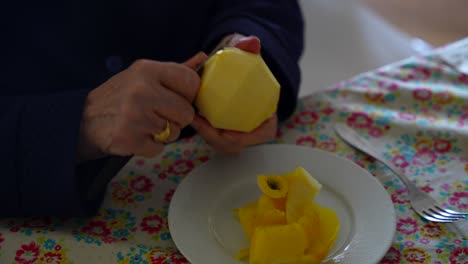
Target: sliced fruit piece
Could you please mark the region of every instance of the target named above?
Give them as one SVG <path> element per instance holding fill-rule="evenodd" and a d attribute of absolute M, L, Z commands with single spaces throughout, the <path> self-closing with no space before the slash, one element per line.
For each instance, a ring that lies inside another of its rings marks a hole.
<path fill-rule="evenodd" d="M 240 250 L 238 254 L 236 255 L 236 259 L 241 260 L 247 259 L 249 256 L 250 248 L 246 248 L 241 250 Z"/>
<path fill-rule="evenodd" d="M 286 214 L 287 222 L 290 223 L 296 222 L 304 213 L 304 208 L 311 202 L 312 202 L 321 189 L 321 184 L 314 178 L 302 167 L 299 167 L 294 171 L 285 175 L 288 181 L 288 191 L 286 205 Z"/>
<path fill-rule="evenodd" d="M 257 177 L 257 184 L 260 189 L 262 193 L 269 197 L 274 199 L 286 197 L 288 190 L 288 182 L 286 178 L 282 176 L 278 175 L 261 175 Z"/>
<path fill-rule="evenodd" d="M 251 242 L 250 253 L 250 264 L 261 264 L 284 263 L 288 263 L 300 260 L 303 256 L 306 249 L 307 243 L 306 235 L 302 226 L 296 223 L 292 223 L 294 224 L 269 226 L 263 226 L 257 227 Z"/>
<path fill-rule="evenodd" d="M 307 237 L 308 243 L 308 248 L 312 245 L 314 241 L 318 240 L 320 237 L 320 219 L 318 213 L 319 212 L 316 212 L 314 206 L 313 208 L 310 204 L 305 208 L 304 213 L 304 214 L 298 221 L 298 223 L 302 225 L 305 231 Z"/>
<path fill-rule="evenodd" d="M 275 206 L 275 200 L 265 195 L 262 195 L 257 202 L 257 208 L 255 222 L 254 227 L 270 225 L 286 224 L 286 216 L 284 211 L 278 210 Z"/>
<path fill-rule="evenodd" d="M 311 239 L 306 253 L 315 257 L 321 259 L 325 258 L 329 253 L 335 242 L 337 238 L 340 226 L 339 219 L 335 211 L 329 208 L 323 207 L 315 203 L 311 203 L 307 210 L 312 210 L 316 212 L 319 218 L 319 227 L 318 238 L 316 235 L 315 239 Z"/>
<path fill-rule="evenodd" d="M 255 222 L 257 210 L 257 202 L 252 202 L 238 209 L 237 210 L 237 215 L 239 219 L 240 224 L 241 224 L 245 234 L 249 241 L 250 241 L 251 238 L 255 230 Z"/>

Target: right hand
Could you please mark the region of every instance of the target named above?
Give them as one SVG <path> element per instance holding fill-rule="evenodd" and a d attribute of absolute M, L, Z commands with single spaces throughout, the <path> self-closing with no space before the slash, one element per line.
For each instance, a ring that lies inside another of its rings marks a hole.
<path fill-rule="evenodd" d="M 175 141 L 179 136 L 180 130 L 192 122 L 195 114 L 192 103 L 195 98 L 199 88 L 200 80 L 194 69 L 206 59 L 207 55 L 203 53 L 199 53 L 183 64 L 169 63 L 147 60 L 138 60 L 125 70 L 119 73 L 89 93 L 85 103 L 81 123 L 78 156 L 79 160 L 88 160 L 110 155 L 126 156 L 137 155 L 152 157 L 162 152 L 164 144 L 153 139 L 153 135 L 162 132 L 166 126 L 166 119 L 170 124 L 171 131 L 168 141 Z"/>

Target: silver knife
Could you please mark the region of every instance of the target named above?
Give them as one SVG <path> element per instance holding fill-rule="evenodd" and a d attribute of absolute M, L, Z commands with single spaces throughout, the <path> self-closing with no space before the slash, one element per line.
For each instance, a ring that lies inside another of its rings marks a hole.
<path fill-rule="evenodd" d="M 334 129 L 339 136 L 346 142 L 350 145 L 365 153 L 379 161 L 384 164 L 395 173 L 408 188 L 416 188 L 412 182 L 405 176 L 401 170 L 390 162 L 385 159 L 371 143 L 371 142 L 365 139 L 361 136 L 355 131 L 344 124 L 336 123 Z"/>

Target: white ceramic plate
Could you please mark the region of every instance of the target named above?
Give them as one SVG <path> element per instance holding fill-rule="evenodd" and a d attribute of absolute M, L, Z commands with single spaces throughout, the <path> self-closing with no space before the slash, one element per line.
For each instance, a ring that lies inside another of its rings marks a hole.
<path fill-rule="evenodd" d="M 337 212 L 341 225 L 337 241 L 324 262 L 335 263 L 360 264 L 376 263 L 384 256 L 391 244 L 395 229 L 395 214 L 393 205 L 386 191 L 376 179 L 366 171 L 346 159 L 315 149 L 290 145 L 265 145 L 249 148 L 236 158 L 217 157 L 192 171 L 177 188 L 171 203 L 169 213 L 169 225 L 172 237 L 182 254 L 193 264 L 217 264 L 242 263 L 233 258 L 239 250 L 248 247 L 248 242 L 237 219 L 230 211 L 258 198 L 261 194 L 256 184 L 257 174 L 277 174 L 293 170 L 298 166 L 302 166 L 324 186 L 316 199 L 318 203 L 331 208 Z"/>

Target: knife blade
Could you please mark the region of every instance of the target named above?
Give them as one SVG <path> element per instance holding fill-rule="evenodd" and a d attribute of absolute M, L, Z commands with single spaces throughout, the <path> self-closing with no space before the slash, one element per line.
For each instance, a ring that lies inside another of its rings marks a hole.
<path fill-rule="evenodd" d="M 380 160 L 378 157 L 380 156 L 375 149 L 375 148 L 370 142 L 366 140 L 355 131 L 347 126 L 343 124 L 338 123 L 334 125 L 334 129 L 337 134 L 346 142 L 350 145 L 371 156 L 375 157 L 375 158 Z"/>

